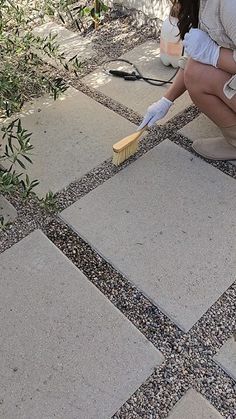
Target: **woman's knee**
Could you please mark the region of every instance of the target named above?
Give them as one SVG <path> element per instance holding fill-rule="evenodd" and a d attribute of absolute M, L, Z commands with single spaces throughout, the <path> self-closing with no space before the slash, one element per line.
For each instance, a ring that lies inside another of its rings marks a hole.
<path fill-rule="evenodd" d="M 223 95 L 223 88 L 226 82 L 230 79 L 231 75 L 219 69 L 212 66 L 203 64 L 193 60 L 194 59 L 189 59 L 186 65 L 184 72 L 184 77 L 185 85 L 188 91 L 193 94 L 198 93 L 202 93 L 213 94 L 220 97 Z"/>
<path fill-rule="evenodd" d="M 200 90 L 204 89 L 208 79 L 209 78 L 206 71 L 206 66 L 192 59 L 189 59 L 186 65 L 184 72 L 184 79 L 186 88 L 190 91 L 194 91 L 195 89 Z"/>

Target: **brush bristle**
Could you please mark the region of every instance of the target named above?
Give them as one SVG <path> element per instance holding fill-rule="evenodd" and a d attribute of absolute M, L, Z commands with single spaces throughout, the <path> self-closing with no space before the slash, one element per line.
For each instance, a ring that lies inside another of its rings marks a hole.
<path fill-rule="evenodd" d="M 138 140 L 133 142 L 122 150 L 123 151 L 117 152 L 113 151 L 113 164 L 117 166 L 118 166 L 128 159 L 130 157 L 135 154 L 138 148 Z"/>

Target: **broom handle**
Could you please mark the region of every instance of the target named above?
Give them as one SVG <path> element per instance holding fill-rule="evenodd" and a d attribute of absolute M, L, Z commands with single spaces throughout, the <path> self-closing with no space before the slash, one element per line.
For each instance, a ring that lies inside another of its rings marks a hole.
<path fill-rule="evenodd" d="M 138 137 L 138 138 L 147 130 L 148 126 L 149 125 L 145 125 L 141 130 L 137 131 Z"/>
<path fill-rule="evenodd" d="M 128 146 L 139 139 L 139 138 L 148 127 L 148 125 L 146 125 L 140 130 L 124 138 L 117 143 L 113 145 L 113 150 L 116 152 L 120 152 Z"/>
<path fill-rule="evenodd" d="M 145 125 L 142 129 L 137 132 L 143 133 L 148 127 L 148 125 Z"/>

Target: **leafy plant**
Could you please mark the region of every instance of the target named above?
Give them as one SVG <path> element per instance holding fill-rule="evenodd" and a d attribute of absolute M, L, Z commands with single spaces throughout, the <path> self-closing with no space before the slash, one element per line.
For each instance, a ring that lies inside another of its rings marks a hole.
<path fill-rule="evenodd" d="M 88 3 L 84 6 L 75 6 L 72 10 L 73 21 L 79 30 L 84 30 L 85 27 L 84 20 L 88 25 L 89 19 L 92 19 L 95 29 L 97 29 L 99 25 L 102 21 L 106 12 L 108 12 L 109 8 L 103 1 L 99 0 L 95 0 L 91 5 L 90 3 L 92 2 L 86 2 Z"/>
<path fill-rule="evenodd" d="M 89 0 L 82 2 L 79 5 L 77 1 L 62 0 L 58 2 L 52 1 L 50 0 L 50 11 L 53 16 L 58 16 L 63 24 L 67 23 L 75 27 L 81 32 L 85 33 L 91 25 L 91 21 L 95 29 L 97 28 L 104 18 L 106 12 L 108 12 L 109 8 L 102 0 Z"/>
<path fill-rule="evenodd" d="M 2 231 L 8 228 L 11 224 L 11 222 L 5 220 L 4 216 L 0 216 L 0 231 Z"/>
<path fill-rule="evenodd" d="M 64 54 L 60 53 L 55 34 L 42 38 L 33 34 L 34 19 L 42 19 L 46 14 L 52 16 L 58 8 L 63 6 L 69 2 L 47 0 L 41 1 L 36 0 L 32 1 L 23 0 L 16 2 L 9 0 L 0 0 L 0 117 L 2 121 L 21 109 L 25 101 L 40 95 L 45 92 L 49 92 L 56 100 L 62 92 L 66 90 L 68 86 L 62 78 L 47 75 L 44 70 L 43 54 L 60 62 L 66 70 L 79 70 L 80 64 L 76 56 L 67 61 Z M 31 143 L 31 133 L 22 127 L 21 120 L 17 118 L 2 128 L 2 137 L 5 144 L 4 148 L 0 146 L 0 161 L 5 165 L 0 167 L 0 193 L 12 193 L 17 189 L 21 190 L 23 198 L 27 198 L 34 193 L 34 188 L 39 184 L 38 180 L 30 180 L 28 174 L 19 173 L 19 169 L 25 171 L 27 164 L 32 164 L 31 158 L 33 147 Z"/>
<path fill-rule="evenodd" d="M 13 121 L 7 126 L 2 128 L 3 133 L 2 139 L 5 139 L 7 136 L 7 144 L 5 145 L 5 149 L 4 153 L 0 157 L 0 161 L 6 161 L 11 162 L 10 171 L 15 163 L 17 163 L 22 167 L 20 168 L 27 169 L 22 159 L 26 159 L 29 163 L 33 163 L 30 157 L 33 147 L 30 142 L 30 140 L 32 133 L 29 133 L 26 129 L 22 128 L 21 119 L 17 119 Z M 14 142 L 13 144 L 13 140 L 17 140 Z"/>
<path fill-rule="evenodd" d="M 20 184 L 22 188 L 22 197 L 25 199 L 29 197 L 31 195 L 36 195 L 32 188 L 34 188 L 39 185 L 40 182 L 37 180 L 30 181 L 28 174 L 26 174 L 25 179 L 26 180 L 21 179 L 20 182 Z"/>
<path fill-rule="evenodd" d="M 0 161 L 5 162 L 6 168 L 0 167 L 0 193 L 12 193 L 21 186 L 22 192 L 22 196 L 25 198 L 34 193 L 32 189 L 39 184 L 38 180 L 30 181 L 29 176 L 25 174 L 25 181 L 23 178 L 23 173 L 17 173 L 16 169 L 19 164 L 21 169 L 26 169 L 26 162 L 32 164 L 31 158 L 33 147 L 30 141 L 32 134 L 22 127 L 21 119 L 16 119 L 6 126 L 2 127 L 3 136 L 2 137 L 6 144 L 3 152 L 0 151 Z"/>
<path fill-rule="evenodd" d="M 51 212 L 55 212 L 59 209 L 58 208 L 56 200 L 56 195 L 51 191 L 50 191 L 46 194 L 45 198 L 41 198 L 40 201 L 40 206 L 45 209 Z"/>
<path fill-rule="evenodd" d="M 34 14 L 40 10 L 37 5 L 40 2 L 29 2 L 34 4 L 34 8 L 29 6 L 27 1 L 22 1 L 18 4 L 9 0 L 0 0 L 0 109 L 2 117 L 9 116 L 13 113 L 20 110 L 26 100 L 37 95 L 38 96 L 47 91 L 51 93 L 55 99 L 68 87 L 62 79 L 47 76 L 43 70 L 43 61 L 41 57 L 45 55 L 56 60 L 67 70 L 73 70 L 77 75 L 80 65 L 76 56 L 71 59 L 69 65 L 63 53 L 60 53 L 56 39 L 58 35 L 50 35 L 44 38 L 34 35 L 32 31 L 32 22 Z M 49 0 L 44 3 L 47 11 L 50 4 Z M 58 6 L 58 2 L 51 2 L 53 7 Z M 46 11 L 41 15 L 43 16 Z"/>
<path fill-rule="evenodd" d="M 21 175 L 17 175 L 14 171 L 11 173 L 9 171 L 2 169 L 0 169 L 0 193 L 10 193 L 14 192 L 19 184 L 19 176 Z"/>
<path fill-rule="evenodd" d="M 85 33 L 91 21 L 96 28 L 102 20 L 109 8 L 100 0 L 86 1 L 79 5 L 76 0 L 22 0 L 18 3 L 11 0 L 0 0 L 0 116 L 1 122 L 16 112 L 20 111 L 25 101 L 41 95 L 45 92 L 49 92 L 55 100 L 68 88 L 67 84 L 61 77 L 49 76 L 44 70 L 43 54 L 58 61 L 68 71 L 74 71 L 76 75 L 81 65 L 76 55 L 67 61 L 64 54 L 60 52 L 55 34 L 43 38 L 35 35 L 32 31 L 35 23 L 42 23 L 45 16 L 58 17 L 64 24 L 69 22 L 81 31 Z M 22 127 L 21 119 L 17 118 L 2 129 L 5 146 L 2 148 L 0 143 L 0 163 L 4 163 L 4 167 L 0 166 L 0 193 L 12 193 L 18 189 L 25 199 L 34 194 L 34 188 L 39 184 L 39 180 L 30 180 L 28 174 L 20 172 L 27 170 L 27 164 L 33 164 L 31 159 L 33 148 L 31 141 L 32 134 Z M 55 195 L 50 191 L 40 202 L 41 206 L 51 211 L 57 208 Z M 7 225 L 1 217 L 0 222 L 0 228 Z"/>

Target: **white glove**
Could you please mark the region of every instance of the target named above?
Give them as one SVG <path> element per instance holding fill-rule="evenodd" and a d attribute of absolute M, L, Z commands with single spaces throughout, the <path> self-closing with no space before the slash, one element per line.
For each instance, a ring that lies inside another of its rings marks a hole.
<path fill-rule="evenodd" d="M 148 108 L 143 120 L 141 124 L 138 128 L 139 130 L 143 128 L 146 125 L 150 126 L 154 125 L 157 121 L 163 118 L 168 112 L 170 108 L 173 104 L 173 102 L 164 97 L 162 97 L 159 101 L 154 103 L 150 106 Z"/>
<path fill-rule="evenodd" d="M 213 65 L 211 66 L 217 67 L 217 63 L 219 58 L 220 51 L 220 47 L 213 41 L 207 33 L 201 30 L 192 28 L 184 37 L 183 44 L 185 48 L 185 52 L 193 59 L 204 64 Z"/>

